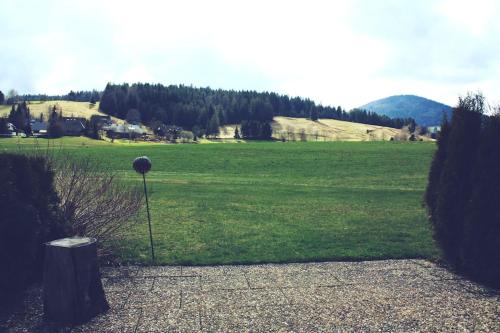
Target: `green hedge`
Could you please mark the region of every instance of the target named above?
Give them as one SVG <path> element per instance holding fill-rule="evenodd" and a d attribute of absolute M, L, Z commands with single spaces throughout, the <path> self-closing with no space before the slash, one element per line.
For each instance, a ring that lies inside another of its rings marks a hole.
<path fill-rule="evenodd" d="M 17 291 L 33 280 L 41 277 L 43 262 L 43 242 L 58 238 L 64 235 L 63 225 L 60 221 L 57 207 L 58 198 L 53 185 L 53 174 L 45 158 L 15 154 L 0 153 L 0 265 L 1 269 L 0 280 L 0 292 L 4 293 Z"/>
<path fill-rule="evenodd" d="M 459 105 L 455 108 L 451 124 L 444 120 L 438 142 L 438 147 L 431 166 L 425 200 L 427 205 L 430 220 L 433 226 L 435 239 L 441 248 L 445 260 L 458 270 L 479 281 L 495 287 L 500 287 L 500 132 L 500 115 L 486 117 L 483 112 L 486 103 L 481 95 L 469 95 L 459 101 Z"/>

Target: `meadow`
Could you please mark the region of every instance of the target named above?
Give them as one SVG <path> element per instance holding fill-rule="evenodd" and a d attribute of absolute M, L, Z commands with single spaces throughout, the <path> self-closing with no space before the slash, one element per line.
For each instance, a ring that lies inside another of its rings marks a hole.
<path fill-rule="evenodd" d="M 92 104 L 85 102 L 81 102 L 61 100 L 56 100 L 54 101 L 32 101 L 28 102 L 28 108 L 29 106 L 31 116 L 38 119 L 42 113 L 45 120 L 49 119 L 49 112 L 55 105 L 64 117 L 80 117 L 88 119 L 93 115 L 106 115 L 99 111 L 99 102 Z M 0 105 L 0 117 L 7 117 L 11 110 L 11 105 Z M 120 124 L 124 122 L 123 120 L 113 117 L 112 116 L 113 121 Z"/>
<path fill-rule="evenodd" d="M 260 142 L 221 144 L 162 144 L 108 143 L 79 138 L 65 138 L 49 142 L 51 147 L 61 147 L 77 155 L 99 160 L 120 173 L 127 181 L 141 185 L 141 177 L 131 169 L 131 161 L 138 156 L 147 155 L 152 161 L 153 167 L 147 178 L 149 189 L 157 264 L 212 264 L 346 260 L 363 260 L 389 258 L 434 258 L 440 255 L 433 241 L 422 200 L 429 166 L 436 145 L 431 142 Z M 149 263 L 149 244 L 146 215 L 144 211 L 129 229 L 124 230 L 124 240 L 116 244 L 118 259 L 128 263 Z M 34 141 L 30 139 L 1 139 L 0 150 L 30 149 Z M 38 139 L 40 146 L 45 147 L 48 140 Z"/>

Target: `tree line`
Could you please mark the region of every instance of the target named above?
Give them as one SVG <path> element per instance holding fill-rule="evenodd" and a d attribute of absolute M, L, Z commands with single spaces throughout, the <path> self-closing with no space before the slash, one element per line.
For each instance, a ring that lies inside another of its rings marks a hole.
<path fill-rule="evenodd" d="M 30 132 L 29 123 L 30 125 L 31 116 L 29 108 L 26 102 L 11 105 L 11 110 L 6 120 L 13 124 L 17 130 L 20 130 L 26 132 Z M 3 122 L 1 123 L 6 123 L 4 118 L 2 118 Z M 5 129 L 3 127 L 2 131 Z"/>
<path fill-rule="evenodd" d="M 32 94 L 27 94 L 21 95 L 15 90 L 11 88 L 6 95 L 0 90 L 0 105 L 3 104 L 11 105 L 22 102 L 41 101 L 46 101 L 63 100 L 83 102 L 95 103 L 100 100 L 101 92 L 96 90 L 88 91 L 71 91 L 67 94 L 63 95 Z"/>
<path fill-rule="evenodd" d="M 125 119 L 129 110 L 137 110 L 142 122 L 154 128 L 164 125 L 171 126 L 178 126 L 192 131 L 196 136 L 217 134 L 218 127 L 227 124 L 241 124 L 241 131 L 243 136 L 249 138 L 269 138 L 272 133 L 268 125 L 272 120 L 274 116 L 281 116 L 307 118 L 314 120 L 322 118 L 333 119 L 399 128 L 414 122 L 412 118 L 404 119 L 394 119 L 368 111 L 358 109 L 348 112 L 340 107 L 327 106 L 319 105 L 307 98 L 291 97 L 270 92 L 240 91 L 205 88 L 196 88 L 191 86 L 177 85 L 164 86 L 160 84 L 139 83 L 135 84 L 114 84 L 108 83 L 103 92 L 100 101 L 100 111 L 119 118 Z"/>

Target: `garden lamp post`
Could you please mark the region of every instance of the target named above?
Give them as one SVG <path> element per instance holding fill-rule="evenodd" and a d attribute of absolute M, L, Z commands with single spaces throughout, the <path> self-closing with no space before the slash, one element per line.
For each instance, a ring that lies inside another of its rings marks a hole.
<path fill-rule="evenodd" d="M 146 187 L 145 174 L 150 170 L 152 165 L 150 159 L 146 156 L 142 156 L 134 159 L 133 163 L 133 167 L 136 172 L 142 174 L 143 178 L 144 191 L 146 200 L 147 210 L 148 223 L 149 229 L 150 243 L 152 259 L 153 263 L 155 263 L 154 247 L 153 242 L 151 223 L 149 207 L 148 196 Z"/>

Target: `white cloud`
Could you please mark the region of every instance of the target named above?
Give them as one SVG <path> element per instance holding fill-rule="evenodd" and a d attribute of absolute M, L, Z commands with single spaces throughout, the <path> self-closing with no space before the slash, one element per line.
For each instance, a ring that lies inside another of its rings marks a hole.
<path fill-rule="evenodd" d="M 490 30 L 495 20 L 498 20 L 498 16 L 499 4 L 497 0 L 477 0 L 473 1 L 465 0 L 445 0 L 438 3 L 434 6 L 434 10 L 448 19 L 454 25 L 462 29 L 467 33 L 479 38 L 485 34 L 493 33 Z"/>
<path fill-rule="evenodd" d="M 15 88 L 21 92 L 65 93 L 71 89 L 102 89 L 107 82 L 150 81 L 168 84 L 189 84 L 222 88 L 266 90 L 312 98 L 318 102 L 351 108 L 391 94 L 415 93 L 447 103 L 454 103 L 458 95 L 470 90 L 482 89 L 486 94 L 497 94 L 500 89 L 499 60 L 500 46 L 497 42 L 500 26 L 496 19 L 500 13 L 496 0 L 456 1 L 357 0 L 323 1 L 195 1 L 116 1 L 74 1 L 52 0 L 46 2 L 5 0 L 0 11 L 0 34 L 6 50 L 0 54 L 0 90 Z"/>

